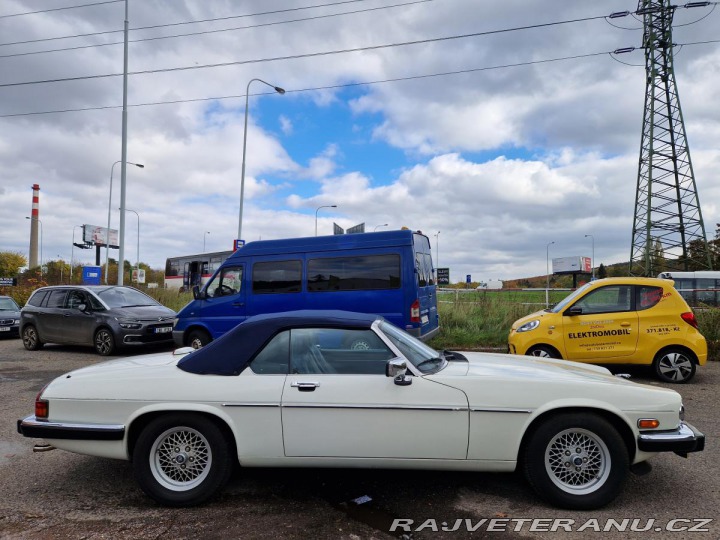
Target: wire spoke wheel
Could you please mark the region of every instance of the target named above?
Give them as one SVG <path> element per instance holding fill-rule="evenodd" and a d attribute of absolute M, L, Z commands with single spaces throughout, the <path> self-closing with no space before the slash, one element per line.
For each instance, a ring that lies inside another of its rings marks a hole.
<path fill-rule="evenodd" d="M 212 452 L 210 444 L 204 435 L 198 431 L 188 427 L 179 426 L 169 429 L 157 437 L 151 449 L 149 457 L 150 463 L 150 470 L 157 481 L 166 488 L 173 491 L 184 491 L 192 489 L 202 483 L 210 472 L 212 465 Z"/>
<path fill-rule="evenodd" d="M 554 484 L 562 490 L 574 494 L 584 494 L 593 492 L 603 485 L 609 474 L 611 467 L 611 460 L 609 450 L 603 441 L 592 432 L 582 429 L 567 429 L 557 434 L 548 444 L 545 453 L 545 464 L 547 473 Z"/>

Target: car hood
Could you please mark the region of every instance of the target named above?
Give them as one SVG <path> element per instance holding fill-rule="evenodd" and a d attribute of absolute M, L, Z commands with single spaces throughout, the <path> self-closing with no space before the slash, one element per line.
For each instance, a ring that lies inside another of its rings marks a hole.
<path fill-rule="evenodd" d="M 150 320 L 154 319 L 159 320 L 165 320 L 174 318 L 176 314 L 174 311 L 164 306 L 132 306 L 128 307 L 119 307 L 111 308 L 110 313 L 115 316 L 123 318 L 128 318 L 140 320 Z"/>
<path fill-rule="evenodd" d="M 20 318 L 20 311 L 16 310 L 0 310 L 0 319 L 7 319 L 11 318 L 18 319 Z"/>
<path fill-rule="evenodd" d="M 451 361 L 444 369 L 428 378 L 457 388 L 465 392 L 471 406 L 482 406 L 536 409 L 544 407 L 553 402 L 558 403 L 570 399 L 575 404 L 591 407 L 612 408 L 627 410 L 652 410 L 677 411 L 681 402 L 679 394 L 675 391 L 659 387 L 641 384 L 613 375 L 606 368 L 568 361 L 516 355 L 464 352 L 467 362 Z"/>
<path fill-rule="evenodd" d="M 539 311 L 535 312 L 519 319 L 514 322 L 511 327 L 511 330 L 515 330 L 522 325 L 530 321 L 553 315 L 555 315 L 554 313 L 548 312 L 544 310 Z"/>

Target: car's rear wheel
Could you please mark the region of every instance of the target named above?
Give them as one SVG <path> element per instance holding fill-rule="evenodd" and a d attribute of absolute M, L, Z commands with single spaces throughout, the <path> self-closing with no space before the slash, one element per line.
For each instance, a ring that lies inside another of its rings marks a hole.
<path fill-rule="evenodd" d="M 584 510 L 599 508 L 614 500 L 621 490 L 629 469 L 628 450 L 616 429 L 606 420 L 591 413 L 568 413 L 555 416 L 542 423 L 530 436 L 523 455 L 523 468 L 528 481 L 538 494 L 552 504 L 566 508 Z"/>
<path fill-rule="evenodd" d="M 693 357 L 683 350 L 679 348 L 670 348 L 658 353 L 655 358 L 653 364 L 656 373 L 659 379 L 665 382 L 674 383 L 686 383 L 694 377 L 696 370 L 696 363 Z"/>
<path fill-rule="evenodd" d="M 531 348 L 527 351 L 526 355 L 544 358 L 561 359 L 560 355 L 552 347 L 542 345 L 538 345 Z"/>
<path fill-rule="evenodd" d="M 116 349 L 115 339 L 111 331 L 105 328 L 102 328 L 96 332 L 94 339 L 94 348 L 97 353 L 103 356 L 108 356 L 114 353 Z"/>
<path fill-rule="evenodd" d="M 233 469 L 234 460 L 231 446 L 221 430 L 213 421 L 197 414 L 185 413 L 167 415 L 155 419 L 143 430 L 138 439 L 133 456 L 133 463 L 136 479 L 145 493 L 160 504 L 177 507 L 193 506 L 204 502 L 218 492 L 227 482 Z"/>
<path fill-rule="evenodd" d="M 36 328 L 32 325 L 26 325 L 23 329 L 22 334 L 22 338 L 24 347 L 28 350 L 34 351 L 42 348 L 43 344 L 38 333 Z"/>
<path fill-rule="evenodd" d="M 188 336 L 188 345 L 195 349 L 198 349 L 206 345 L 212 341 L 212 339 L 206 331 L 198 329 L 195 329 L 190 332 Z"/>

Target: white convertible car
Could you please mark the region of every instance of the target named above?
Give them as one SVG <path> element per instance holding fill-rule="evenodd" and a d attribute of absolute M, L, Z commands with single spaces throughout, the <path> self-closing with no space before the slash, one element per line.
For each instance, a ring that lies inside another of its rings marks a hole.
<path fill-rule="evenodd" d="M 683 421 L 682 399 L 675 391 L 636 384 L 610 374 L 605 368 L 571 362 L 497 354 L 437 352 L 377 316 L 337 311 L 299 311 L 253 317 L 204 348 L 120 359 L 73 371 L 52 381 L 37 395 L 34 414 L 17 422 L 23 436 L 45 439 L 52 447 L 95 456 L 131 460 L 137 480 L 146 494 L 165 506 L 188 506 L 204 502 L 224 486 L 234 466 L 411 468 L 475 471 L 512 471 L 520 467 L 537 493 L 555 506 L 587 510 L 607 504 L 618 494 L 629 471 L 640 469 L 655 452 L 673 451 L 683 456 L 703 449 L 705 436 Z"/>

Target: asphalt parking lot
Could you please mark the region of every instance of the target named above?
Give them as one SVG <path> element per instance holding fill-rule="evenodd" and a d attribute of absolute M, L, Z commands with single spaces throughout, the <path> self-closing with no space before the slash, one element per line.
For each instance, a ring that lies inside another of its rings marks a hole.
<path fill-rule="evenodd" d="M 520 475 L 434 472 L 295 469 L 280 470 L 254 469 L 237 472 L 221 496 L 203 507 L 177 510 L 158 506 L 141 492 L 134 480 L 130 463 L 72 454 L 60 451 L 32 453 L 33 441 L 18 435 L 15 421 L 32 413 L 35 395 L 47 381 L 67 371 L 104 360 L 88 348 L 48 346 L 37 352 L 26 351 L 18 338 L 0 341 L 0 539 L 23 539 L 276 538 L 358 539 L 383 538 L 510 538 L 705 538 L 720 539 L 720 450 L 717 443 L 720 432 L 720 363 L 714 362 L 700 369 L 693 383 L 672 386 L 683 395 L 688 421 L 706 434 L 706 450 L 684 459 L 673 454 L 661 454 L 652 459 L 653 471 L 642 477 L 630 475 L 622 496 L 601 511 L 577 512 L 555 509 L 540 502 Z M 633 371 L 633 380 L 660 386 L 646 371 Z M 395 519 L 402 519 L 411 531 L 390 530 Z M 628 532 L 619 532 L 610 520 L 624 524 Z"/>

